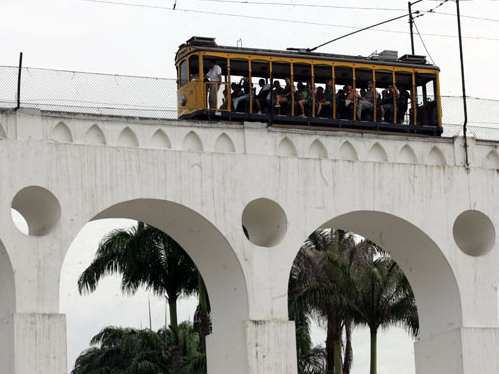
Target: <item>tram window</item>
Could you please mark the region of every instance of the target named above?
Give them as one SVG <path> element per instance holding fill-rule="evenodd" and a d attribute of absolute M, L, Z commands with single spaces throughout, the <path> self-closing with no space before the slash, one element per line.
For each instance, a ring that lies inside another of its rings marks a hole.
<path fill-rule="evenodd" d="M 307 82 L 311 82 L 311 65 L 305 64 L 294 64 L 293 66 L 293 70 L 294 80 L 296 83 L 300 82 L 306 85 Z"/>
<path fill-rule="evenodd" d="M 421 103 L 424 103 L 435 99 L 436 76 L 429 74 L 417 74 L 415 79 L 417 88 L 418 95 L 420 99 Z"/>
<path fill-rule="evenodd" d="M 321 83 L 325 85 L 328 81 L 332 79 L 332 67 L 330 66 L 316 65 L 314 67 L 314 79 L 316 83 Z"/>
<path fill-rule="evenodd" d="M 352 85 L 353 83 L 353 72 L 352 68 L 339 66 L 335 68 L 336 83 L 341 86 L 348 85 Z"/>
<path fill-rule="evenodd" d="M 349 67 L 340 66 L 335 68 L 336 97 L 336 110 L 337 118 L 342 119 L 353 119 L 353 113 L 354 111 L 353 106 L 353 102 L 348 102 L 347 98 L 349 95 L 348 89 L 349 90 L 353 88 L 353 69 Z"/>
<path fill-rule="evenodd" d="M 183 60 L 180 65 L 180 69 L 179 70 L 180 74 L 179 79 L 179 85 L 181 86 L 188 82 L 188 69 L 187 60 Z"/>
<path fill-rule="evenodd" d="M 367 82 L 372 80 L 373 79 L 373 75 L 372 70 L 366 69 L 357 69 L 355 70 L 356 82 L 356 87 L 358 90 L 363 89 L 367 89 Z"/>
<path fill-rule="evenodd" d="M 252 61 L 252 75 L 265 78 L 269 78 L 270 76 L 270 66 L 269 62 L 265 61 Z"/>
<path fill-rule="evenodd" d="M 189 77 L 189 81 L 191 81 L 199 79 L 199 59 L 198 55 L 194 55 L 189 58 L 189 72 L 190 76 Z"/>
<path fill-rule="evenodd" d="M 222 82 L 226 81 L 227 73 L 227 60 L 225 59 L 221 59 L 216 57 L 210 56 L 204 56 L 203 59 L 203 75 L 207 74 L 210 69 L 210 61 L 214 61 L 216 65 L 217 65 L 221 68 L 222 74 L 221 72 L 222 78 Z"/>
<path fill-rule="evenodd" d="M 272 83 L 273 93 L 271 100 L 275 106 L 277 114 L 291 115 L 293 111 L 292 97 L 293 93 L 291 86 L 287 87 L 287 80 L 291 85 L 291 64 L 287 62 L 273 62 L 271 66 L 272 74 Z"/>
<path fill-rule="evenodd" d="M 269 62 L 265 61 L 253 61 L 251 62 L 252 70 L 252 83 L 253 87 L 257 88 L 256 90 L 257 94 L 260 89 L 259 87 L 259 83 L 260 79 L 264 79 L 265 83 L 266 84 L 270 84 L 270 66 Z"/>
<path fill-rule="evenodd" d="M 249 77 L 249 65 L 248 60 L 242 59 L 230 59 L 230 75 L 231 109 L 240 112 L 246 112 L 250 107 L 250 102 L 249 98 L 250 88 L 249 82 L 245 80 Z"/>
<path fill-rule="evenodd" d="M 290 78 L 291 74 L 291 66 L 289 63 L 279 62 L 274 62 L 272 65 L 272 74 L 274 79 L 279 79 L 283 81 L 286 78 Z"/>
<path fill-rule="evenodd" d="M 401 124 L 405 124 L 409 123 L 409 116 L 410 112 L 413 112 L 412 107 L 411 93 L 412 87 L 412 73 L 406 72 L 396 72 L 396 85 L 399 93 L 397 103 L 397 123 Z"/>

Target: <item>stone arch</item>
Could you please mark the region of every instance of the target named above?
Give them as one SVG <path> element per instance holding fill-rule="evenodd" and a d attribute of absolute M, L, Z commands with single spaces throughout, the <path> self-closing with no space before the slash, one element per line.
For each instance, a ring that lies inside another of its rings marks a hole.
<path fill-rule="evenodd" d="M 339 154 L 339 158 L 343 160 L 353 161 L 357 161 L 358 160 L 358 156 L 357 152 L 353 146 L 349 141 L 345 141 L 340 147 Z"/>
<path fill-rule="evenodd" d="M 386 152 L 384 148 L 377 142 L 371 147 L 371 148 L 368 155 L 368 161 L 377 162 L 388 162 L 388 157 Z"/>
<path fill-rule="evenodd" d="M 138 139 L 135 133 L 128 127 L 126 127 L 120 134 L 118 138 L 118 145 L 120 146 L 129 147 L 133 147 L 138 148 L 139 144 Z"/>
<path fill-rule="evenodd" d="M 185 137 L 183 142 L 182 144 L 182 148 L 183 150 L 192 151 L 202 151 L 204 150 L 202 142 L 200 138 L 194 131 L 190 131 Z"/>
<path fill-rule="evenodd" d="M 224 132 L 218 138 L 215 145 L 215 152 L 234 153 L 235 151 L 235 146 L 233 142 L 229 136 Z"/>
<path fill-rule="evenodd" d="M 14 368 L 12 367 L 14 363 L 12 359 L 14 349 L 12 344 L 7 344 L 7 342 L 12 342 L 13 330 L 14 323 L 13 316 L 15 309 L 15 288 L 14 273 L 9 256 L 2 242 L 0 241 L 0 318 L 0 341 L 4 343 L 0 345 L 0 362 L 2 362 L 3 369 L 6 372 L 14 372 Z"/>
<path fill-rule="evenodd" d="M 486 168 L 495 169 L 499 169 L 499 157 L 498 153 L 494 150 L 491 150 L 487 155 L 483 163 L 483 166 Z"/>
<path fill-rule="evenodd" d="M 460 296 L 456 278 L 450 265 L 437 244 L 425 233 L 413 224 L 399 217 L 379 211 L 354 211 L 336 217 L 323 224 L 321 227 L 329 227 L 351 231 L 372 241 L 388 251 L 404 272 L 409 281 L 414 292 L 417 303 L 420 326 L 420 339 L 422 340 L 443 332 L 462 326 L 462 317 Z"/>
<path fill-rule="evenodd" d="M 436 165 L 445 166 L 447 163 L 445 157 L 439 147 L 435 146 L 434 146 L 429 153 L 427 157 L 427 164 L 432 165 Z"/>
<path fill-rule="evenodd" d="M 407 164 L 417 164 L 418 162 L 417 157 L 414 151 L 410 145 L 407 144 L 403 146 L 399 152 L 397 160 L 397 162 Z"/>
<path fill-rule="evenodd" d="M 151 140 L 151 144 L 153 148 L 170 149 L 172 148 L 170 139 L 169 138 L 162 129 L 158 129 L 153 135 Z"/>
<path fill-rule="evenodd" d="M 328 153 L 325 147 L 322 142 L 318 139 L 316 139 L 310 146 L 308 152 L 308 156 L 314 158 L 319 158 L 323 159 L 328 158 Z"/>
<path fill-rule="evenodd" d="M 73 137 L 71 131 L 67 125 L 62 121 L 61 121 L 53 128 L 51 138 L 59 142 L 72 143 L 73 141 Z"/>
<path fill-rule="evenodd" d="M 97 145 L 105 145 L 107 144 L 105 135 L 99 126 L 95 124 L 86 132 L 84 141 L 86 144 Z"/>
<path fill-rule="evenodd" d="M 6 139 L 7 137 L 6 132 L 2 124 L 0 122 L 0 138 L 2 139 Z"/>
<path fill-rule="evenodd" d="M 296 148 L 294 144 L 288 137 L 284 137 L 279 144 L 276 151 L 276 155 L 281 156 L 297 156 L 297 152 Z"/>
<path fill-rule="evenodd" d="M 202 275 L 208 290 L 212 312 L 213 333 L 207 339 L 208 357 L 217 357 L 217 360 L 208 360 L 208 372 L 225 372 L 224 368 L 231 372 L 238 372 L 241 364 L 246 358 L 245 322 L 249 319 L 248 310 L 248 293 L 245 279 L 241 265 L 227 239 L 203 216 L 185 206 L 169 201 L 153 199 L 136 199 L 115 204 L 103 210 L 92 218 L 91 221 L 112 218 L 122 218 L 143 221 L 160 229 L 167 233 L 183 247 L 195 263 Z"/>

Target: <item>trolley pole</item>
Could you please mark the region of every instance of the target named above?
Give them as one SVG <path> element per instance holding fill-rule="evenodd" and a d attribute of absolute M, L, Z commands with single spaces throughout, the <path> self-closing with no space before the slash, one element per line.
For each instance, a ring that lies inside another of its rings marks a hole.
<path fill-rule="evenodd" d="M 411 47 L 412 55 L 415 55 L 414 39 L 413 32 L 413 24 L 414 20 L 412 14 L 412 5 L 414 5 L 422 1 L 423 0 L 419 0 L 412 3 L 410 2 L 408 2 L 408 7 L 409 19 L 410 29 Z"/>
<path fill-rule="evenodd" d="M 467 109 L 466 96 L 465 85 L 464 62 L 463 55 L 462 38 L 461 31 L 460 14 L 459 1 L 457 0 L 456 1 L 457 18 L 458 26 L 459 45 L 460 55 L 461 74 L 462 82 L 462 91 L 463 101 L 464 119 L 463 130 L 465 153 L 465 167 L 468 168 L 469 166 L 468 152 L 467 139 L 467 123 L 468 119 L 467 114 Z"/>

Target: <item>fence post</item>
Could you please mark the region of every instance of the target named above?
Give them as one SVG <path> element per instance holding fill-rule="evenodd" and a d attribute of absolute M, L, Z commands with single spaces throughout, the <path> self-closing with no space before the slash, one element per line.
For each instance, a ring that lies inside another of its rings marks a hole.
<path fill-rule="evenodd" d="M 18 72 L 18 76 L 17 95 L 17 105 L 15 109 L 16 110 L 18 110 L 20 107 L 20 98 L 21 82 L 22 64 L 23 53 L 21 51 L 20 54 L 19 65 Z"/>

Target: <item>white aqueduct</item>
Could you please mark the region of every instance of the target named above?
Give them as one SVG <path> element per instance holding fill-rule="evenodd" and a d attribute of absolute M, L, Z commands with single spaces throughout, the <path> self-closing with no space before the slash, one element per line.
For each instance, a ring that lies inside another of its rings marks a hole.
<path fill-rule="evenodd" d="M 287 319 L 287 290 L 290 268 L 299 248 L 310 233 L 321 226 L 347 229 L 370 239 L 389 251 L 407 275 L 416 295 L 421 327 L 420 339 L 415 343 L 416 373 L 475 374 L 499 374 L 499 335 L 498 320 L 499 246 L 495 234 L 499 219 L 499 166 L 498 143 L 469 139 L 469 168 L 464 167 L 463 138 L 436 138 L 348 133 L 336 131 L 302 131 L 269 127 L 256 123 L 212 123 L 152 120 L 47 112 L 26 109 L 0 112 L 0 374 L 66 374 L 66 317 L 59 313 L 59 283 L 61 270 L 69 245 L 88 221 L 106 218 L 127 218 L 145 221 L 167 232 L 185 248 L 204 276 L 213 307 L 213 332 L 208 341 L 208 374 L 296 374 L 294 322 Z M 26 218 L 30 235 L 21 234 L 11 220 L 11 207 Z M 251 240 L 246 239 L 242 229 L 243 223 Z"/>

